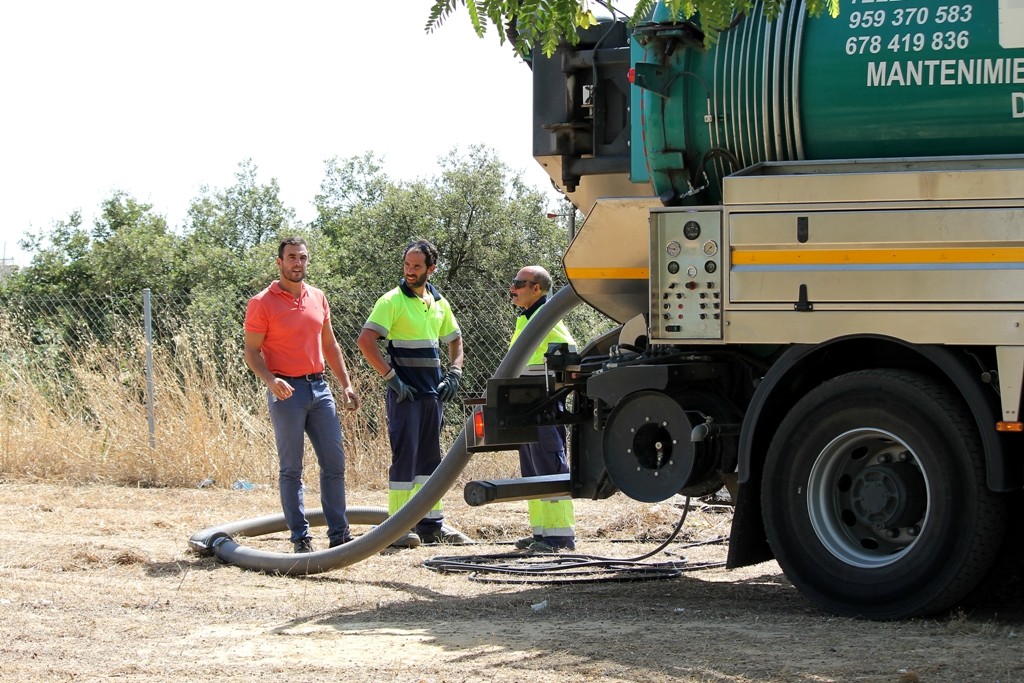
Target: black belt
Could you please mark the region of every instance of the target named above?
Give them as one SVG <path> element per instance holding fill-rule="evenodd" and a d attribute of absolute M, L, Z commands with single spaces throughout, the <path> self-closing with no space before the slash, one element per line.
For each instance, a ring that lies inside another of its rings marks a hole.
<path fill-rule="evenodd" d="M 285 376 L 276 374 L 275 377 L 288 381 L 300 381 L 304 380 L 309 382 L 320 381 L 324 380 L 324 372 L 313 373 L 295 377 Z"/>

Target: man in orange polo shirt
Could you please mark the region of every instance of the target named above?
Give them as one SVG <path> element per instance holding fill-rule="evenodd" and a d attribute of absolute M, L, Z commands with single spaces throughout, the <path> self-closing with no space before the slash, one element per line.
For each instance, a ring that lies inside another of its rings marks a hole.
<path fill-rule="evenodd" d="M 295 552 L 312 552 L 312 540 L 305 514 L 302 479 L 304 443 L 303 434 L 308 434 L 320 467 L 320 495 L 331 548 L 351 540 L 345 502 L 345 461 L 341 430 L 334 398 L 324 376 L 325 361 L 343 387 L 345 404 L 351 409 L 358 408 L 358 398 L 352 387 L 342 353 L 331 326 L 329 306 L 323 291 L 304 283 L 309 256 L 305 240 L 291 236 L 280 243 L 277 262 L 281 277 L 249 301 L 245 321 L 245 362 L 268 387 L 268 403 L 279 459 L 279 486 L 281 502 Z"/>

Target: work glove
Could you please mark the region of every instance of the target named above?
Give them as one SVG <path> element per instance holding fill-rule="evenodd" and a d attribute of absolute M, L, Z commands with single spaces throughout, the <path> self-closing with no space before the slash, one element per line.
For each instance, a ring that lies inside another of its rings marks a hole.
<path fill-rule="evenodd" d="M 460 387 L 462 375 L 462 369 L 455 367 L 451 367 L 445 374 L 442 379 L 437 388 L 439 399 L 443 402 L 447 402 L 454 398 Z"/>
<path fill-rule="evenodd" d="M 397 402 L 401 402 L 406 399 L 411 400 L 416 392 L 416 389 L 405 383 L 400 379 L 393 369 L 391 375 L 386 381 L 387 385 L 397 395 Z"/>

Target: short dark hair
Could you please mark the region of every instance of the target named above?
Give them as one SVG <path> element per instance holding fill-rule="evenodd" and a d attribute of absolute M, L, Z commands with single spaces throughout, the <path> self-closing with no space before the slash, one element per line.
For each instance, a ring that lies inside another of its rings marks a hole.
<path fill-rule="evenodd" d="M 547 270 L 539 266 L 534 266 L 533 275 L 535 282 L 540 288 L 541 291 L 546 293 L 550 292 L 552 285 L 552 279 Z"/>
<path fill-rule="evenodd" d="M 403 253 L 403 259 L 411 251 L 419 251 L 425 256 L 425 264 L 428 268 L 436 264 L 438 259 L 438 249 L 429 241 L 420 239 L 414 241 L 408 245 Z"/>
<path fill-rule="evenodd" d="M 306 246 L 306 242 L 303 238 L 296 236 L 292 236 L 286 238 L 281 241 L 278 250 L 278 257 L 283 259 L 285 247 L 288 245 L 301 246 Z"/>

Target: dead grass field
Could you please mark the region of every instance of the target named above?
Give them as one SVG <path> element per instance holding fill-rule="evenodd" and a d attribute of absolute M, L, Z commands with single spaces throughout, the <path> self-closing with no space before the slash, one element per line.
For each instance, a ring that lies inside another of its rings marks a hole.
<path fill-rule="evenodd" d="M 291 578 L 246 571 L 189 553 L 187 538 L 212 525 L 279 512 L 275 490 L 137 489 L 110 486 L 0 483 L 0 675 L 2 681 L 128 680 L 135 681 L 224 680 L 450 683 L 474 681 L 572 683 L 582 681 L 804 682 L 841 681 L 1024 681 L 1024 595 L 1005 595 L 974 613 L 890 623 L 876 623 L 832 617 L 804 601 L 772 562 L 738 571 L 707 569 L 647 582 L 558 585 L 476 582 L 464 574 L 440 574 L 424 567 L 424 561 L 439 555 L 508 552 L 510 542 L 527 532 L 525 502 L 470 509 L 453 493 L 446 498 L 449 522 L 481 542 L 476 546 L 389 551 L 352 566 L 316 576 Z M 643 504 L 616 498 L 609 501 L 577 501 L 580 553 L 632 558 L 653 549 L 679 518 L 676 506 Z M 709 508 L 692 512 L 684 529 L 687 542 L 728 533 L 729 513 Z M 652 562 L 676 559 L 681 551 L 691 563 L 724 558 L 724 546 L 683 549 L 678 542 Z M 381 505 L 385 494 L 352 492 L 351 505 Z M 286 550 L 284 535 L 252 539 L 264 547 Z"/>

